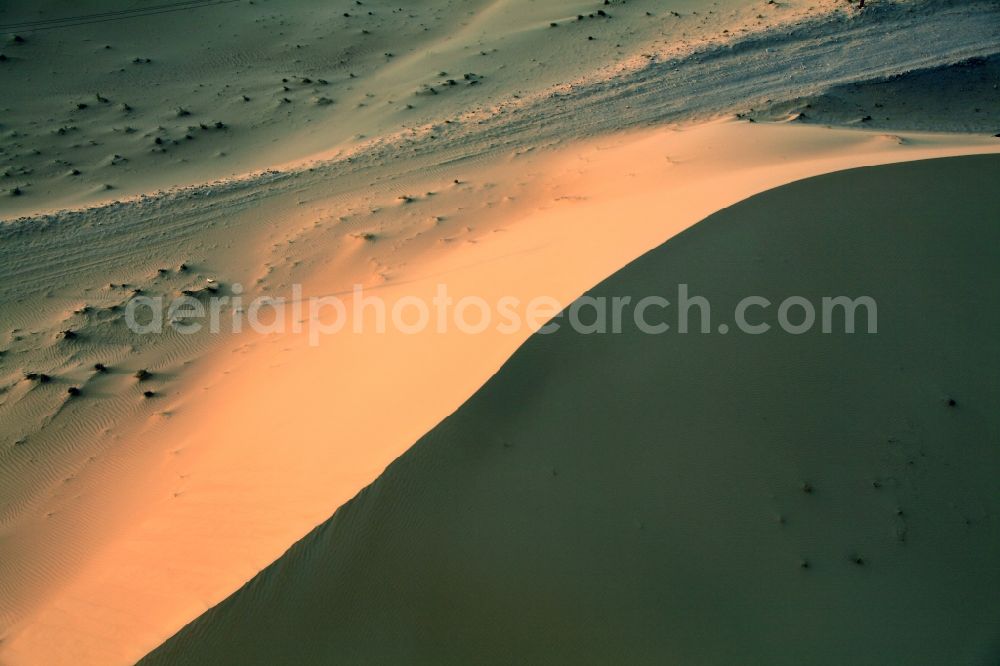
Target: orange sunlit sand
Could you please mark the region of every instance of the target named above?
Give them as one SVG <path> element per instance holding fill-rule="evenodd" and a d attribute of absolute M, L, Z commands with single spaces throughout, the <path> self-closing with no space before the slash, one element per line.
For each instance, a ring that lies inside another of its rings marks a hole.
<path fill-rule="evenodd" d="M 656 662 L 857 663 L 867 649 L 882 663 L 986 663 L 996 655 L 998 606 L 981 592 L 995 585 L 997 493 L 986 474 L 999 461 L 983 443 L 998 432 L 988 377 L 998 360 L 972 322 L 973 285 L 1000 287 L 994 243 L 1000 209 L 987 184 L 997 173 L 997 10 L 991 3 L 815 3 L 653 3 L 426 2 L 405 10 L 374 2 L 336 8 L 306 1 L 213 3 L 156 14 L 94 1 L 72 13 L 133 10 L 103 24 L 90 17 L 42 24 L 65 14 L 57 4 L 14 3 L 0 13 L 0 25 L 27 26 L 3 43 L 0 76 L 11 96 L 1 145 L 9 196 L 0 197 L 0 664 L 259 663 L 472 663 Z M 650 286 L 649 265 L 670 272 L 659 296 L 675 301 L 677 283 L 778 300 L 795 295 L 878 297 L 878 334 L 866 336 L 780 335 L 708 335 L 639 343 L 627 334 L 569 335 L 532 335 L 608 277 L 634 305 Z M 221 332 L 178 330 L 183 312 L 162 310 L 159 330 L 138 332 L 130 318 L 142 300 L 216 309 Z M 493 561 L 484 545 L 500 540 L 539 559 Z M 684 553 L 722 571 L 718 590 L 696 566 L 681 586 Z M 701 418 L 664 426 L 660 394 Z M 699 493 L 698 487 L 734 487 L 748 493 L 740 502 Z M 610 605 L 595 620 L 595 579 L 608 581 Z M 518 614 L 563 641 L 549 644 L 510 618 Z M 645 572 L 656 595 L 644 597 L 623 570 Z M 759 543 L 760 560 L 737 561 L 735 543 Z M 682 634 L 654 630 L 694 607 Z M 937 344 L 958 345 L 946 364 L 925 358 Z M 29 86 L 54 67 L 57 79 L 28 100 Z M 491 441 L 521 457 L 509 464 L 485 451 Z M 795 623 L 796 641 L 776 645 L 780 623 Z M 590 555 L 567 560 L 570 540 L 587 541 Z M 895 603 L 904 620 L 873 629 Z M 362 294 L 372 300 L 360 321 L 354 306 Z M 719 358 L 747 373 L 726 378 Z M 934 280 L 912 274 L 921 256 Z M 963 594 L 968 606 L 940 623 Z M 831 453 L 833 435 L 856 438 Z M 623 421 L 622 442 L 604 425 Z M 858 638 L 832 647 L 844 630 Z M 433 309 L 446 291 L 449 311 Z M 625 463 L 608 461 L 620 444 Z"/>

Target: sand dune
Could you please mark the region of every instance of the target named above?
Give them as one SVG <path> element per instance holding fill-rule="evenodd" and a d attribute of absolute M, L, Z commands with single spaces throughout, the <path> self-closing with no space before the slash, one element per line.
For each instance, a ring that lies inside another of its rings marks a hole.
<path fill-rule="evenodd" d="M 358 283 L 388 301 L 431 294 L 443 282 L 458 296 L 573 299 L 640 255 L 722 208 L 794 180 L 860 166 L 1000 151 L 994 127 L 1000 13 L 995 2 L 877 1 L 861 12 L 847 2 L 625 1 L 421 0 L 402 8 L 377 0 L 335 6 L 315 0 L 171 3 L 31 2 L 0 2 L 0 477 L 0 662 L 14 664 L 124 664 L 133 662 L 238 588 L 380 475 L 383 469 L 472 395 L 535 330 L 527 326 L 513 334 L 330 336 L 317 345 L 292 334 L 136 335 L 125 326 L 125 307 L 134 297 L 290 296 L 344 296 Z"/>
<path fill-rule="evenodd" d="M 12 331 L 12 353 L 1 358 L 10 389 L 3 408 L 11 442 L 4 455 L 5 540 L 0 543 L 5 633 L 2 658 L 13 663 L 129 663 L 237 588 L 369 483 L 394 459 L 475 391 L 533 329 L 525 327 L 512 334 L 333 335 L 314 348 L 305 335 L 131 336 L 116 311 L 110 330 L 70 320 L 77 340 L 58 338 L 66 323 L 51 320 L 30 336 Z M 305 295 L 350 294 L 351 284 L 361 283 L 389 302 L 414 295 L 432 297 L 437 284 L 446 283 L 455 297 L 553 297 L 565 304 L 633 258 L 713 212 L 763 190 L 808 175 L 867 164 L 997 150 L 993 142 L 976 136 L 926 135 L 886 136 L 803 126 L 722 122 L 683 131 L 656 131 L 509 155 L 499 162 L 404 177 L 371 188 L 366 170 L 337 180 L 345 190 L 330 196 L 329 181 L 318 170 L 303 180 L 275 180 L 272 189 L 222 189 L 205 202 L 179 195 L 152 207 L 143 202 L 121 206 L 122 240 L 104 249 L 121 270 L 115 277 L 152 295 L 176 296 L 180 288 L 215 279 L 224 291 L 241 282 L 247 294 L 286 295 L 291 284 L 302 284 Z M 66 263 L 56 281 L 45 285 L 46 266 L 19 261 L 8 293 L 11 310 L 34 322 L 41 302 L 61 313 L 88 303 L 100 313 L 104 264 L 81 261 L 70 251 L 79 229 L 56 221 L 49 228 L 17 223 L 6 249 L 13 256 L 31 256 L 23 248 L 52 246 Z M 176 239 L 167 256 L 143 236 L 153 226 Z M 166 276 L 149 266 L 147 253 L 170 257 Z M 25 370 L 45 371 L 54 378 L 44 385 L 24 379 Z M 79 284 L 96 284 L 84 300 L 66 300 Z M 45 420 L 41 425 L 12 418 L 28 408 Z M 66 398 L 71 381 L 84 388 L 81 398 Z M 407 205 L 398 201 L 402 193 L 428 192 Z M 32 285 L 18 310 L 16 285 Z M 143 367 L 153 372 L 146 382 L 133 377 Z M 105 362 L 111 372 L 94 372 L 94 362 Z M 192 201 L 204 211 L 189 218 Z"/>
<path fill-rule="evenodd" d="M 781 188 L 721 212 L 633 263 L 588 293 L 597 296 L 669 294 L 682 281 L 725 313 L 749 292 L 778 301 L 793 293 L 817 298 L 830 293 L 870 294 L 879 301 L 878 334 L 644 335 L 628 327 L 622 335 L 579 335 L 568 328 L 531 338 L 476 395 L 390 467 L 383 476 L 233 596 L 198 619 L 141 663 L 480 663 L 634 663 L 987 664 L 998 659 L 998 497 L 995 486 L 999 357 L 991 345 L 1000 324 L 990 296 L 1000 285 L 995 156 L 916 163 L 833 174 Z"/>

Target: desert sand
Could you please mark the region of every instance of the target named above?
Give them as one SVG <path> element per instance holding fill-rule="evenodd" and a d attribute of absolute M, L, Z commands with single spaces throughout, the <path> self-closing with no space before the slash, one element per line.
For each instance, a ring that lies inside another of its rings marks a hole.
<path fill-rule="evenodd" d="M 344 4 L 239 0 L 144 7 L 136 3 L 6 3 L 0 9 L 0 139 L 0 664 L 132 664 L 269 567 L 288 567 L 285 552 L 366 487 L 482 387 L 548 317 L 633 260 L 724 208 L 794 181 L 862 166 L 1000 152 L 996 112 L 1000 16 L 994 3 L 876 2 L 861 12 L 847 3 L 651 2 L 420 2 L 403 9 L 378 2 Z M 447 287 L 452 296 L 550 298 L 549 314 L 512 332 L 326 335 L 317 342 L 295 332 L 136 335 L 125 326 L 125 306 L 137 296 L 338 296 L 350 302 L 355 284 L 390 304 Z M 170 645 L 197 660 L 231 648 L 208 634 L 234 620 L 221 608 Z M 968 225 L 976 209 L 984 226 L 997 218 L 985 185 L 980 192 L 941 198 Z M 908 180 L 886 174 L 882 190 L 860 196 L 855 185 L 838 203 L 910 202 L 892 189 Z M 344 645 L 331 633 L 314 654 L 374 657 L 361 643 Z M 953 161 L 920 162 L 920 177 L 952 186 Z M 333 563 L 350 556 L 311 535 L 297 546 Z M 707 247 L 702 272 L 721 286 L 730 274 Z M 432 659 L 433 646 L 398 640 L 382 647 Z M 819 238 L 830 209 L 818 206 L 801 221 Z M 947 560 L 965 573 L 956 590 L 988 574 L 967 561 Z M 777 195 L 760 225 L 781 224 L 786 199 Z M 996 162 L 969 160 L 962 171 L 996 178 Z M 936 272 L 947 275 L 966 259 L 985 272 L 990 259 L 962 256 Z M 891 233 L 872 212 L 864 233 Z M 881 580 L 889 600 L 908 579 Z M 974 647 L 987 645 L 985 635 L 956 632 Z M 373 545 L 411 544 L 406 531 Z M 339 578 L 315 587 L 336 598 Z M 939 561 L 917 550 L 914 568 Z M 440 470 L 462 485 L 462 466 Z M 378 510 L 395 521 L 400 508 L 391 503 Z M 985 492 L 980 519 L 996 498 Z M 303 629 L 323 619 L 302 614 Z M 982 536 L 982 558 L 996 547 Z M 246 604 L 245 590 L 225 604 Z M 889 406 L 873 398 L 872 414 Z"/>
<path fill-rule="evenodd" d="M 626 327 L 621 335 L 581 335 L 570 328 L 532 337 L 475 395 L 386 470 L 380 478 L 234 595 L 198 619 L 142 662 L 147 664 L 296 663 L 548 663 L 987 664 L 998 658 L 1000 501 L 996 486 L 1000 354 L 991 349 L 1000 321 L 991 297 L 1000 286 L 1000 193 L 990 186 L 1000 157 L 989 156 L 846 171 L 799 182 L 744 201 L 687 230 L 587 292 L 588 296 L 663 295 L 683 281 L 726 313 L 748 292 L 779 302 L 794 284 L 798 294 L 818 296 L 845 289 L 883 302 L 877 335 L 672 335 L 654 336 Z M 773 311 L 761 320 L 777 327 Z"/>

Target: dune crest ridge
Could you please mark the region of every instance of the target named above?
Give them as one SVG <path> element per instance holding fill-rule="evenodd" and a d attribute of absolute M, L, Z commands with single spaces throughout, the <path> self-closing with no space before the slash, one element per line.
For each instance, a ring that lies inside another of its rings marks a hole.
<path fill-rule="evenodd" d="M 703 664 L 992 663 L 998 657 L 998 495 L 993 482 L 1000 425 L 995 409 L 1000 358 L 990 344 L 1000 324 L 991 296 L 999 285 L 1000 198 L 989 184 L 998 156 L 919 162 L 834 173 L 772 190 L 727 209 L 675 237 L 587 292 L 592 296 L 661 294 L 683 281 L 725 313 L 747 292 L 779 300 L 794 292 L 814 297 L 840 290 L 873 295 L 880 302 L 878 334 L 672 335 L 581 335 L 568 328 L 529 339 L 484 387 L 391 466 L 380 478 L 236 593 L 180 632 L 140 664 L 300 661 L 479 663 L 663 663 L 664 659 Z M 946 263 L 942 273 L 925 271 L 928 256 Z M 957 313 L 982 312 L 975 321 Z"/>

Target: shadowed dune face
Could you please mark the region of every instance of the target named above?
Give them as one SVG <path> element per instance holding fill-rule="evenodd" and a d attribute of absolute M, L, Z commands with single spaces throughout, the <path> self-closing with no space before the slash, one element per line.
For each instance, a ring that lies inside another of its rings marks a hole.
<path fill-rule="evenodd" d="M 468 295 L 570 298 L 709 213 L 767 188 L 838 168 L 1000 150 L 994 132 L 1000 6 L 993 0 L 874 0 L 862 11 L 846 0 L 450 0 L 345 0 L 162 0 L 5 0 L 0 8 L 0 663 L 129 664 L 238 588 L 380 474 L 385 466 L 471 395 L 528 335 L 331 337 L 316 347 L 283 335 L 134 334 L 125 315 L 134 298 L 234 296 L 345 294 L 358 283 L 391 299 L 428 293 L 437 279 Z M 975 553 L 991 553 L 992 506 L 968 463 L 997 432 L 982 413 L 988 391 L 965 381 L 994 366 L 985 337 L 962 328 L 974 295 L 972 272 L 994 239 L 976 236 L 981 246 L 939 244 L 946 231 L 926 226 L 899 261 L 896 247 L 925 209 L 908 200 L 930 188 L 949 215 L 963 191 L 928 178 L 890 198 L 887 179 L 862 180 L 799 207 L 775 198 L 781 219 L 733 223 L 713 222 L 669 245 L 667 270 L 651 258 L 625 273 L 619 289 L 671 297 L 682 279 L 726 316 L 735 297 L 779 287 L 793 294 L 873 294 L 883 306 L 876 340 L 852 337 L 622 336 L 538 338 L 492 385 L 305 545 L 317 565 L 282 562 L 249 589 L 275 606 L 206 625 L 205 644 L 173 643 L 201 660 L 286 662 L 298 649 L 306 661 L 575 660 L 672 655 L 683 662 L 707 658 L 741 663 L 745 642 L 806 640 L 818 624 L 873 637 L 841 661 L 864 661 L 863 645 L 888 645 L 882 663 L 915 653 L 946 628 L 980 646 L 972 632 L 993 608 L 954 596 L 989 578 Z M 928 415 L 959 419 L 972 413 L 959 454 L 940 447 L 955 434 Z M 899 593 L 902 583 L 933 576 L 931 562 L 949 575 L 947 588 Z M 848 576 L 881 568 L 895 562 L 878 595 Z M 985 192 L 994 186 L 995 161 L 962 171 Z M 788 587 L 787 562 L 822 582 L 806 590 Z M 966 277 L 955 290 L 923 267 L 944 265 Z M 830 609 L 809 627 L 796 614 L 811 604 Z M 890 134 L 898 126 L 983 134 Z M 910 559 L 877 550 L 887 534 Z M 854 198 L 874 197 L 883 208 L 852 210 Z M 809 122 L 855 125 L 884 133 L 808 126 Z M 925 323 L 925 304 L 952 317 Z M 805 110 L 804 123 L 749 123 L 787 118 Z M 223 625 L 240 647 L 210 632 Z"/>
<path fill-rule="evenodd" d="M 993 187 L 1000 160 L 992 155 L 843 172 L 793 184 L 725 210 L 649 253 L 598 286 L 590 295 L 668 296 L 682 283 L 711 302 L 714 321 L 725 321 L 739 299 L 870 295 L 878 302 L 878 334 L 664 334 L 577 335 L 569 329 L 532 337 L 476 395 L 389 468 L 382 477 L 230 598 L 198 619 L 144 660 L 143 664 L 296 663 L 762 663 L 773 664 L 990 663 L 998 657 L 1000 501 L 995 482 L 1000 440 L 996 293 L 1000 285 L 1000 193 Z"/>
<path fill-rule="evenodd" d="M 834 86 L 818 95 L 778 103 L 760 111 L 745 114 L 756 120 L 778 120 L 794 118 L 801 122 L 854 126 L 868 129 L 925 130 L 932 128 L 937 131 L 974 132 L 993 134 L 1000 132 L 1000 52 L 987 57 L 975 57 L 953 64 L 914 71 L 886 78 Z"/>
<path fill-rule="evenodd" d="M 938 135 L 889 136 L 804 126 L 724 122 L 676 131 L 663 129 L 499 157 L 493 165 L 451 164 L 439 153 L 408 165 L 414 176 L 373 186 L 365 164 L 352 171 L 308 170 L 254 186 L 228 187 L 0 226 L 0 299 L 7 326 L 0 375 L 0 449 L 0 524 L 0 663 L 131 664 L 213 605 L 225 599 L 372 481 L 395 459 L 476 391 L 530 334 L 528 327 L 518 334 L 328 335 L 317 348 L 303 336 L 134 335 L 122 321 L 120 304 L 137 288 L 146 297 L 247 287 L 246 294 L 288 294 L 289 285 L 302 284 L 305 294 L 348 293 L 353 282 L 376 287 L 386 300 L 432 294 L 442 278 L 453 294 L 487 298 L 552 296 L 564 304 L 638 256 L 719 209 L 791 180 L 854 166 L 995 150 L 992 139 Z"/>

